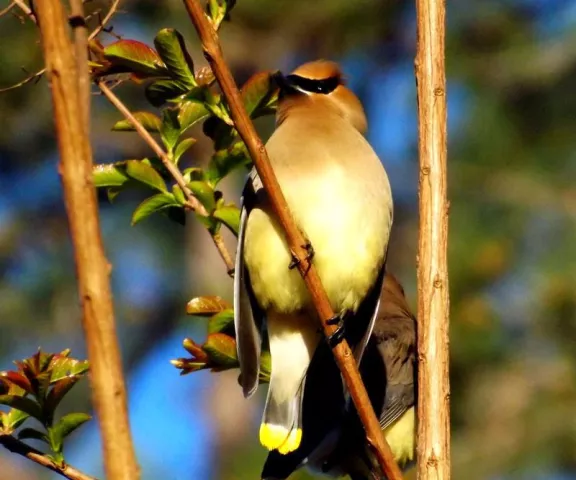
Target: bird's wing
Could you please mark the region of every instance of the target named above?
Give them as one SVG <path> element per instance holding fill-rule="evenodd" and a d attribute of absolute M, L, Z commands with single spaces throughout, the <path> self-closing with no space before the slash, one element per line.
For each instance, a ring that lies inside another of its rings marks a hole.
<path fill-rule="evenodd" d="M 405 412 L 414 406 L 414 389 L 412 384 L 408 385 L 398 385 L 388 386 L 384 408 L 380 417 L 380 425 L 382 430 L 386 429 L 402 416 Z"/>
<path fill-rule="evenodd" d="M 372 288 L 361 304 L 355 316 L 354 324 L 366 325 L 362 336 L 357 343 L 352 339 L 354 345 L 354 356 L 357 364 L 359 366 L 369 340 L 372 334 L 378 315 L 382 288 L 385 275 L 385 261 L 380 270 L 376 280 Z M 368 323 L 366 324 L 366 319 L 369 319 Z"/>
<path fill-rule="evenodd" d="M 380 417 L 380 424 L 382 429 L 389 427 L 409 409 L 415 405 L 416 365 L 416 355 L 415 320 L 411 312 L 407 311 L 399 316 L 394 315 L 381 331 L 376 332 L 378 351 L 384 360 L 387 380 L 387 384 L 383 407 Z M 396 330 L 388 330 L 392 324 L 394 322 Z"/>
<path fill-rule="evenodd" d="M 241 216 L 236 255 L 234 285 L 234 320 L 238 355 L 241 373 L 240 380 L 245 398 L 251 396 L 256 390 L 258 385 L 260 365 L 260 358 L 262 339 L 263 312 L 258 305 L 253 294 L 247 269 L 244 263 L 243 253 L 245 232 L 245 228 L 250 212 L 255 205 L 257 192 L 263 187 L 256 171 L 252 168 L 242 196 Z"/>

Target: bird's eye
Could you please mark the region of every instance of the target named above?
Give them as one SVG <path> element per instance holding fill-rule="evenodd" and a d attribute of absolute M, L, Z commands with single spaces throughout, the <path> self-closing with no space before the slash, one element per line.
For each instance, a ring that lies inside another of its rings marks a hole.
<path fill-rule="evenodd" d="M 296 75 L 288 75 L 286 78 L 294 87 L 301 91 L 311 93 L 328 94 L 335 90 L 341 83 L 340 77 L 336 76 L 325 79 L 318 80 L 306 78 Z"/>

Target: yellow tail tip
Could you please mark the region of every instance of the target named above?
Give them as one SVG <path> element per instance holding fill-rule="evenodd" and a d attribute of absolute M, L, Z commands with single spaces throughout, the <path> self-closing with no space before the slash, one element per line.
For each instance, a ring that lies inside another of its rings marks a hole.
<path fill-rule="evenodd" d="M 289 453 L 297 449 L 301 442 L 302 434 L 302 430 L 299 428 L 291 430 L 289 435 L 285 442 L 278 448 L 279 453 L 284 455 Z"/>
<path fill-rule="evenodd" d="M 261 444 L 269 450 L 273 450 L 277 449 L 281 454 L 286 454 L 297 449 L 301 442 L 302 434 L 301 428 L 289 430 L 282 426 L 265 423 L 261 425 L 259 435 Z"/>

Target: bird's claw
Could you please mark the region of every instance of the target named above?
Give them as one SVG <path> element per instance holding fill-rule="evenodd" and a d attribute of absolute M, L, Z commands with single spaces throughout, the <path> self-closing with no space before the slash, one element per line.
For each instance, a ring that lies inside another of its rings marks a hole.
<path fill-rule="evenodd" d="M 330 335 L 326 339 L 328 344 L 331 348 L 335 348 L 339 343 L 341 343 L 345 336 L 345 328 L 344 319 L 340 315 L 336 315 L 329 319 L 325 322 L 329 325 L 337 325 L 336 330 Z"/>
<path fill-rule="evenodd" d="M 309 262 L 309 266 L 308 269 L 310 267 L 312 258 L 313 258 L 315 253 L 312 244 L 309 242 L 302 246 L 306 251 L 306 254 L 305 259 Z M 291 270 L 297 267 L 301 262 L 301 261 L 293 252 L 292 255 L 292 259 L 289 265 L 289 269 Z"/>

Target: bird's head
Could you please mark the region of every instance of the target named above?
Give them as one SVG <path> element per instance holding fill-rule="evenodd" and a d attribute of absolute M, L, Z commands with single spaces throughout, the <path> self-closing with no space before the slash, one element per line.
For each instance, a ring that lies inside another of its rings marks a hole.
<path fill-rule="evenodd" d="M 351 90 L 347 88 L 340 68 L 335 62 L 320 60 L 303 64 L 297 68 L 289 75 L 285 75 L 280 72 L 275 73 L 273 77 L 279 88 L 278 124 L 285 120 L 287 116 L 296 111 L 308 114 L 321 114 L 326 109 L 333 111 L 348 121 L 363 134 L 367 127 L 367 120 L 361 103 Z"/>

